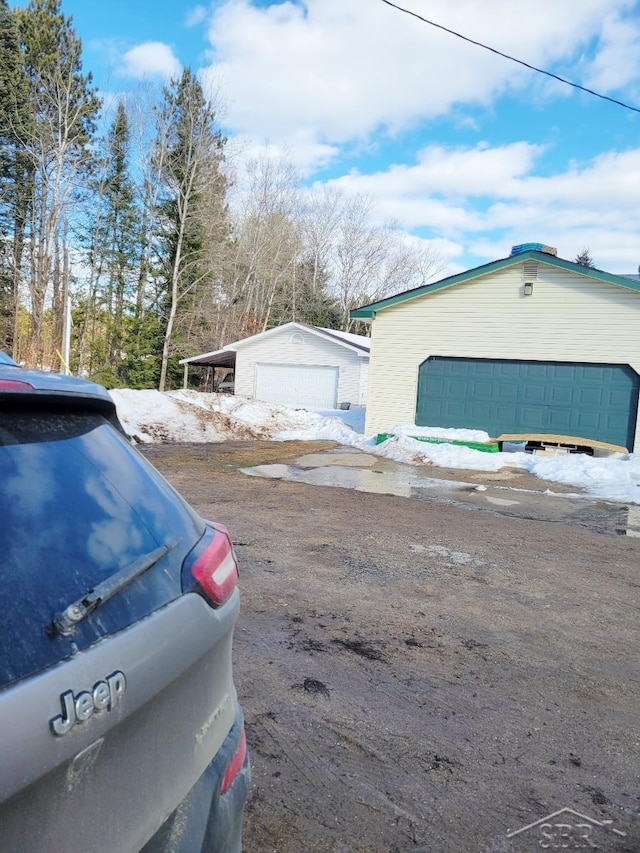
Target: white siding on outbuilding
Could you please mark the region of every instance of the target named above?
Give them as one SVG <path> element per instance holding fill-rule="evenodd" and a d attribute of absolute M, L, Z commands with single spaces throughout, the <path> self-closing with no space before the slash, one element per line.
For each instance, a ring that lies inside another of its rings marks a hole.
<path fill-rule="evenodd" d="M 539 262 L 531 296 L 524 296 L 523 264 L 519 264 L 396 303 L 378 311 L 372 324 L 372 345 L 366 427 L 367 434 L 389 431 L 397 424 L 415 423 L 418 374 L 420 364 L 430 356 L 618 364 L 627 364 L 640 374 L 640 293 L 583 275 Z M 640 450 L 640 430 L 636 429 L 635 450 Z"/>
<path fill-rule="evenodd" d="M 277 372 L 277 366 L 324 367 L 337 369 L 337 383 L 336 404 L 349 403 L 353 406 L 363 406 L 366 402 L 366 366 L 368 355 L 363 356 L 339 343 L 305 329 L 285 327 L 263 337 L 257 336 L 237 345 L 235 380 L 235 394 L 252 398 L 257 398 L 259 366 L 263 368 L 262 372 L 264 389 L 265 366 L 271 366 L 266 372 L 272 381 Z M 283 369 L 282 373 L 283 381 L 287 381 L 287 372 Z M 304 401 L 298 401 L 298 405 L 305 405 Z"/>

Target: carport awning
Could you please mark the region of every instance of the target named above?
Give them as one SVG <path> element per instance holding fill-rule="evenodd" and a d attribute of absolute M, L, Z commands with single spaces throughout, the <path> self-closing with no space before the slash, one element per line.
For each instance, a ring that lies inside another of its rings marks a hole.
<path fill-rule="evenodd" d="M 216 367 L 226 367 L 235 369 L 236 359 L 236 350 L 221 350 L 180 360 L 180 365 Z"/>

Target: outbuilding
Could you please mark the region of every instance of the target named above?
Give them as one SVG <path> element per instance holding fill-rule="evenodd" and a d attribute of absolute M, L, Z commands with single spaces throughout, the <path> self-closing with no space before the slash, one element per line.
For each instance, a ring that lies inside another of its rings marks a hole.
<path fill-rule="evenodd" d="M 614 275 L 559 258 L 555 250 L 537 243 L 514 247 L 510 256 L 351 311 L 351 318 L 371 323 L 372 352 L 365 433 L 389 432 L 397 424 L 486 430 L 493 437 L 508 434 L 560 435 L 599 441 L 639 451 L 638 396 L 640 385 L 640 282 L 637 276 Z"/>
<path fill-rule="evenodd" d="M 330 409 L 366 405 L 370 342 L 369 337 L 309 325 L 298 322 L 291 322 L 229 344 L 220 350 L 184 359 L 180 362 L 188 370 L 190 366 L 211 367 L 235 367 L 234 394 L 285 406 Z"/>

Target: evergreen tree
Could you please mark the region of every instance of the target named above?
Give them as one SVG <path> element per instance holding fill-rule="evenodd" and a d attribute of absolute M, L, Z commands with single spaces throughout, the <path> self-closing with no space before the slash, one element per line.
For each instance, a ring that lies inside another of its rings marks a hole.
<path fill-rule="evenodd" d="M 135 201 L 134 187 L 129 172 L 129 157 L 130 135 L 128 119 L 124 103 L 120 101 L 107 140 L 105 178 L 102 186 L 104 209 L 101 232 L 98 236 L 99 250 L 103 259 L 106 287 L 103 296 L 103 306 L 107 315 L 105 350 L 107 374 L 99 379 L 108 384 L 127 382 L 124 362 L 126 338 L 130 323 L 124 324 L 132 310 L 140 252 L 140 217 Z"/>
<path fill-rule="evenodd" d="M 162 257 L 164 261 L 164 298 L 160 306 L 166 321 L 159 386 L 164 391 L 170 371 L 179 376 L 177 361 L 181 353 L 179 335 L 189 331 L 194 323 L 206 325 L 206 317 L 197 306 L 202 306 L 202 296 L 211 293 L 214 275 L 214 267 L 211 243 L 224 238 L 227 213 L 225 201 L 226 183 L 221 170 L 225 140 L 215 128 L 215 116 L 198 81 L 190 69 L 186 67 L 179 80 L 174 80 L 164 91 L 164 102 L 159 117 L 155 155 L 162 187 L 159 209 Z"/>
<path fill-rule="evenodd" d="M 594 268 L 594 264 L 588 248 L 584 248 L 575 258 L 574 263 L 586 267 L 590 268 Z"/>
<path fill-rule="evenodd" d="M 24 147 L 24 141 L 28 136 L 31 125 L 27 78 L 25 74 L 15 15 L 9 9 L 7 0 L 0 0 L 0 229 L 4 238 L 0 250 L 0 348 L 15 352 L 15 334 L 17 319 L 20 272 L 25 222 L 27 214 L 29 159 Z"/>
<path fill-rule="evenodd" d="M 308 260 L 295 266 L 294 275 L 286 282 L 274 303 L 269 319 L 269 327 L 274 327 L 290 321 L 296 321 L 324 328 L 340 329 L 342 316 L 337 300 L 327 290 L 329 275 L 323 270 L 319 270 L 312 260 Z"/>

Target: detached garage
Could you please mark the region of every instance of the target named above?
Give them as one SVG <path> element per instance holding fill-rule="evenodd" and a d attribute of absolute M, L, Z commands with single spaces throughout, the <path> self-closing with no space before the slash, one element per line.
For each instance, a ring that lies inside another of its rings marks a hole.
<path fill-rule="evenodd" d="M 639 450 L 638 399 L 640 384 L 640 283 L 637 276 L 617 276 L 557 258 L 554 251 L 535 243 L 515 248 L 509 257 L 353 311 L 351 317 L 371 322 L 376 357 L 372 359 L 366 433 L 388 432 L 400 423 L 424 426 L 485 429 L 493 438 L 506 433 L 572 436 Z"/>
<path fill-rule="evenodd" d="M 289 407 L 335 409 L 342 405 L 364 406 L 366 402 L 370 341 L 368 337 L 291 322 L 225 346 L 222 350 L 185 359 L 180 362 L 187 367 L 191 366 L 210 367 L 235 364 L 234 394 Z"/>

